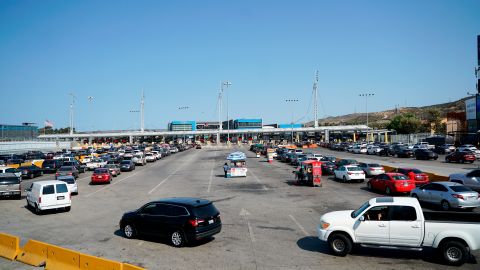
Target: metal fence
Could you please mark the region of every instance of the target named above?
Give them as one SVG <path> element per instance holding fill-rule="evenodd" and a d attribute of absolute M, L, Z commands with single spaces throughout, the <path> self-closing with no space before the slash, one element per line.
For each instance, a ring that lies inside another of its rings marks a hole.
<path fill-rule="evenodd" d="M 421 142 L 425 139 L 432 136 L 431 133 L 420 133 L 416 134 L 402 134 L 392 135 L 390 136 L 391 142 L 399 142 L 415 144 L 416 143 Z"/>

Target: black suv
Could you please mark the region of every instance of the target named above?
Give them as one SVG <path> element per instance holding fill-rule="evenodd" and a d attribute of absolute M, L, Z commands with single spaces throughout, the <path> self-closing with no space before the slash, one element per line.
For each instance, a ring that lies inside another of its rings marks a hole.
<path fill-rule="evenodd" d="M 176 247 L 180 247 L 190 242 L 213 236 L 221 231 L 222 226 L 219 212 L 213 204 L 213 203 L 207 200 L 195 198 L 168 198 L 161 200 L 150 202 L 135 211 L 125 213 L 120 220 L 120 228 L 126 238 L 133 238 L 138 235 L 144 235 L 168 237 L 169 243 Z"/>
<path fill-rule="evenodd" d="M 63 165 L 63 161 L 58 159 L 46 159 L 42 164 L 42 168 L 45 173 L 56 173 L 57 170 Z"/>

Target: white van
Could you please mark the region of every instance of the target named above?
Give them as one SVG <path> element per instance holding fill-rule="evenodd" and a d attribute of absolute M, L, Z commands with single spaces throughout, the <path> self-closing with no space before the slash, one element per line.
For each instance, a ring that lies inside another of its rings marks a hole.
<path fill-rule="evenodd" d="M 31 187 L 26 190 L 27 194 L 27 206 L 34 208 L 36 214 L 40 214 L 43 210 L 63 208 L 68 212 L 71 208 L 71 194 L 66 183 L 62 181 L 54 180 L 49 180 L 45 181 L 40 181 L 32 183 Z"/>

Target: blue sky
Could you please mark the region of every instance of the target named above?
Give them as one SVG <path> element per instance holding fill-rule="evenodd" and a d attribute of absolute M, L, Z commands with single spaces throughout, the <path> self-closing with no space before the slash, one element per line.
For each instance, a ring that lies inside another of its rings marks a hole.
<path fill-rule="evenodd" d="M 315 70 L 319 70 L 320 116 L 364 112 L 366 102 L 357 94 L 367 92 L 376 93 L 369 101 L 369 112 L 390 109 L 397 105 L 418 106 L 451 101 L 464 97 L 475 89 L 476 37 L 480 32 L 480 0 L 447 1 L 436 0 L 428 1 L 202 1 L 18 1 L 2 0 L 0 4 L 0 82 L 1 100 L 0 123 L 16 124 L 27 121 L 42 124 L 46 118 L 53 121 L 56 127 L 68 127 L 69 93 L 76 94 L 75 126 L 78 130 L 139 128 L 139 114 L 128 112 L 139 108 L 141 88 L 145 90 L 145 128 L 165 128 L 170 120 L 217 120 L 216 103 L 221 80 L 233 82 L 228 90 L 230 116 L 234 118 L 263 118 L 266 123 L 290 123 L 292 106 L 285 103 L 285 99 L 300 99 L 293 107 L 296 120 L 307 121 L 313 119 L 310 99 Z M 88 102 L 88 96 L 94 96 L 93 104 Z M 182 106 L 189 106 L 189 110 L 177 110 Z"/>

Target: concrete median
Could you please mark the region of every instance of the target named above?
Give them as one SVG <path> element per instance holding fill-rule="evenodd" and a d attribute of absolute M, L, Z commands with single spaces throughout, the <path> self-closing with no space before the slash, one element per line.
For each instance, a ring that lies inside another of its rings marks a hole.
<path fill-rule="evenodd" d="M 19 254 L 16 260 L 32 266 L 41 266 L 45 264 L 47 260 L 48 252 L 48 248 L 49 244 L 33 240 L 29 240 L 21 249 Z"/>
<path fill-rule="evenodd" d="M 20 241 L 18 237 L 11 235 L 3 233 L 0 233 L 0 257 L 2 257 L 6 258 L 10 260 L 14 260 L 17 256 L 19 252 L 19 243 Z"/>
<path fill-rule="evenodd" d="M 80 254 L 80 269 L 85 270 L 121 270 L 123 269 L 123 265 L 119 262 L 106 259 L 100 258 L 93 256 L 84 254 Z"/>
<path fill-rule="evenodd" d="M 80 269 L 80 258 L 81 254 L 73 250 L 67 249 L 49 244 L 48 248 L 48 252 L 46 264 L 44 269 L 51 270 L 76 270 Z"/>

